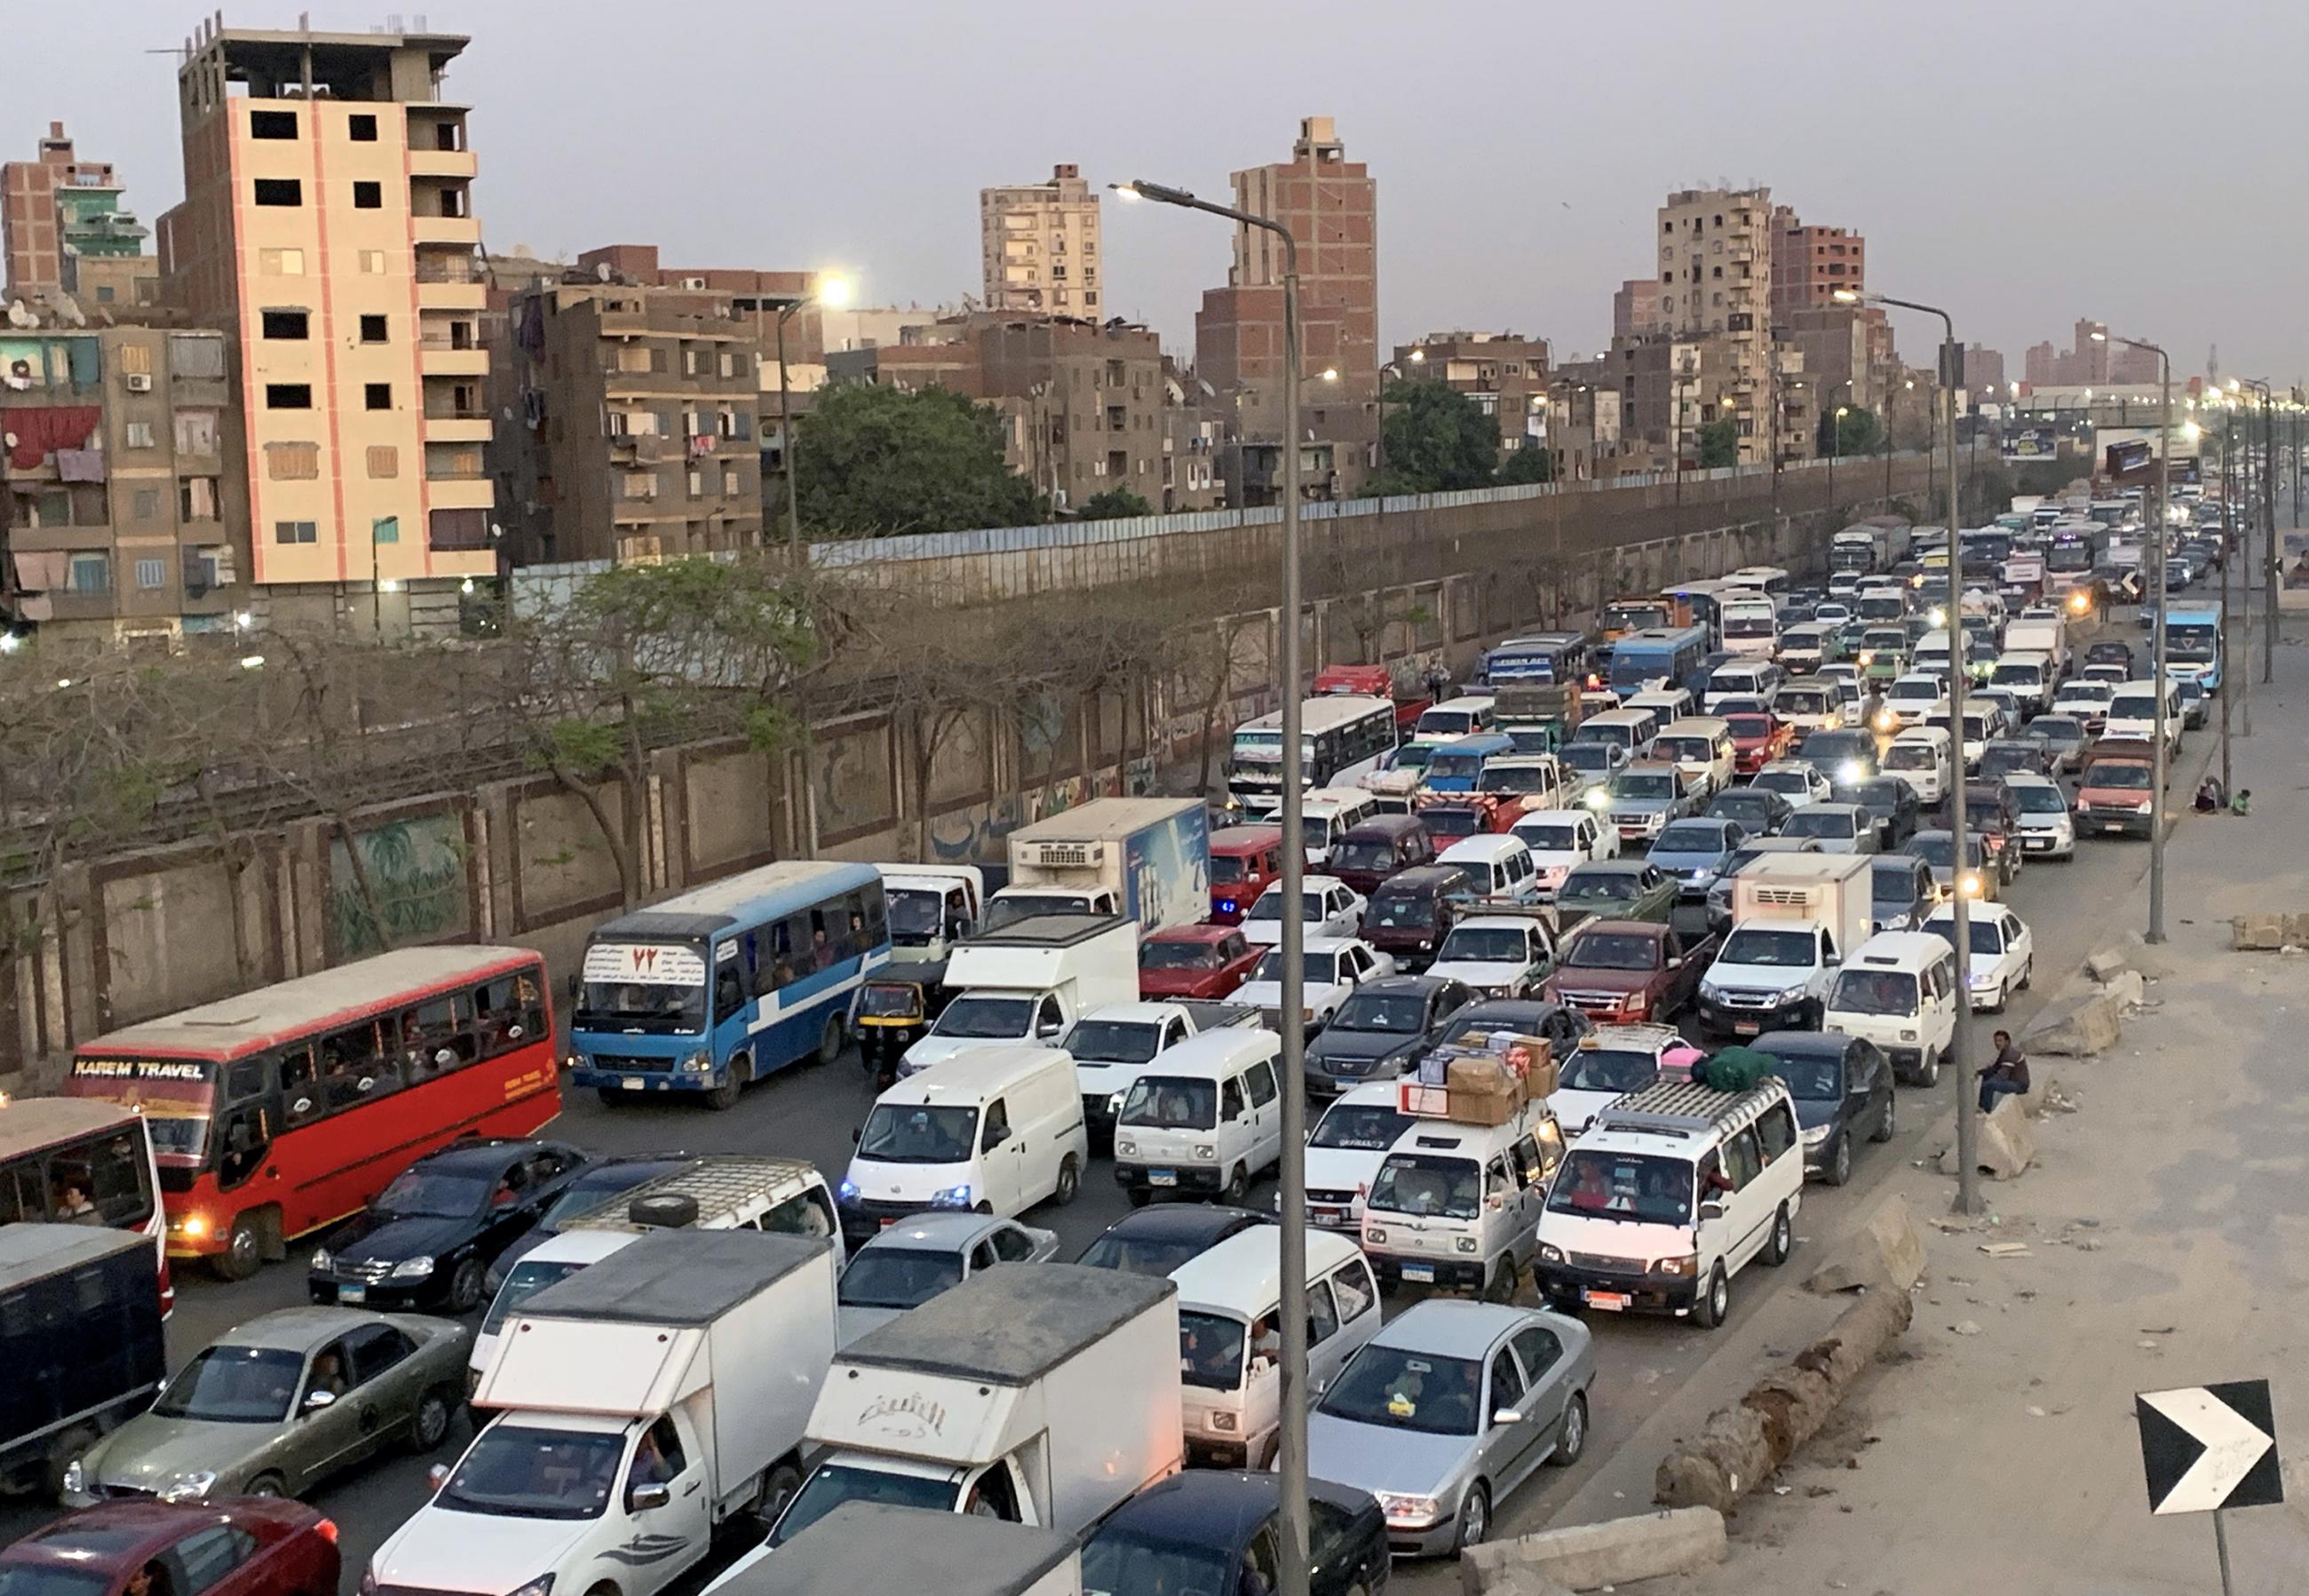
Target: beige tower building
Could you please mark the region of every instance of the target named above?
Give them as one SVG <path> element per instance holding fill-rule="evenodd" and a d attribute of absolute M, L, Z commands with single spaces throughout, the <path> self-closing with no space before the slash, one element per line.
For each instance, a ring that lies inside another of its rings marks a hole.
<path fill-rule="evenodd" d="M 1766 418 L 1773 402 L 1771 309 L 1773 251 L 1770 190 L 1761 186 L 1744 190 L 1691 189 L 1670 194 L 1657 212 L 1658 325 L 1680 342 L 1722 339 L 1722 398 L 1705 421 L 1730 414 L 1739 425 L 1739 462 L 1744 465 L 1767 460 L 1771 426 Z"/>
<path fill-rule="evenodd" d="M 467 108 L 444 97 L 443 74 L 468 41 L 454 35 L 246 30 L 206 26 L 187 42 L 179 77 L 186 200 L 161 221 L 169 299 L 237 343 L 240 394 L 227 425 L 228 516 L 246 531 L 259 625 L 336 621 L 393 633 L 454 631 L 465 583 L 495 577 L 492 485 L 482 457 L 492 430 L 483 397 L 489 360 L 480 339 L 485 297 L 470 188 L 477 168 L 465 134 Z"/>
<path fill-rule="evenodd" d="M 1102 278 L 1099 200 L 1074 164 L 1061 164 L 1048 182 L 982 189 L 982 280 L 987 308 L 1005 311 L 1029 311 L 1100 320 L 1104 299 Z"/>

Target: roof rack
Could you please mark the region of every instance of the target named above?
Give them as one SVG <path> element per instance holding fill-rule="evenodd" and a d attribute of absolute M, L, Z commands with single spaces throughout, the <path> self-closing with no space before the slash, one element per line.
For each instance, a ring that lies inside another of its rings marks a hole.
<path fill-rule="evenodd" d="M 1743 1092 L 1723 1092 L 1699 1083 L 1662 1082 L 1618 1099 L 1600 1113 L 1594 1129 L 1647 1132 L 1676 1136 L 1693 1136 L 1751 1116 L 1775 1099 L 1775 1088 L 1760 1086 Z"/>

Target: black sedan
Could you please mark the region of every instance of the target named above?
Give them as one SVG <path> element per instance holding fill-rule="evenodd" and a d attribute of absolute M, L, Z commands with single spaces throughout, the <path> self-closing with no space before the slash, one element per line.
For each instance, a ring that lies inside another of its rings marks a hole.
<path fill-rule="evenodd" d="M 312 1256 L 307 1286 L 314 1302 L 467 1314 L 482 1301 L 489 1265 L 532 1227 L 586 1166 L 586 1155 L 562 1143 L 535 1141 L 494 1140 L 455 1144 L 411 1164 L 358 1216 L 328 1236 Z"/>
<path fill-rule="evenodd" d="M 1492 998 L 1475 1002 L 1455 1011 L 1435 1039 L 1438 1045 L 1505 1032 L 1548 1039 L 1557 1058 L 1562 1057 L 1595 1028 L 1592 1020 L 1578 1009 L 1544 999 Z"/>
<path fill-rule="evenodd" d="M 1750 837 L 1777 836 L 1794 808 L 1783 794 L 1766 788 L 1745 786 L 1730 788 L 1717 794 L 1702 812 L 1703 818 L 1724 820 L 1737 822 Z"/>
<path fill-rule="evenodd" d="M 560 1232 L 564 1227 L 644 1182 L 679 1168 L 693 1160 L 688 1153 L 673 1152 L 617 1156 L 591 1164 L 564 1187 L 536 1224 L 509 1245 L 489 1267 L 487 1288 L 493 1295 L 513 1264 L 534 1247 Z"/>
<path fill-rule="evenodd" d="M 1167 1204 L 1140 1209 L 1116 1221 L 1091 1243 L 1075 1262 L 1085 1266 L 1108 1269 L 1151 1278 L 1164 1278 L 1188 1262 L 1242 1230 L 1275 1220 L 1252 1210 L 1217 1204 Z"/>
<path fill-rule="evenodd" d="M 2088 644 L 2084 655 L 2084 664 L 2117 664 L 2123 665 L 2128 672 L 2137 672 L 2138 667 L 2132 646 L 2127 642 L 2118 639 L 2100 639 Z"/>
<path fill-rule="evenodd" d="M 1327 1027 L 1307 1047 L 1303 1065 L 1308 1093 L 1331 1097 L 1369 1080 L 1397 1078 L 1412 1067 L 1447 1019 L 1474 999 L 1474 990 L 1457 980 L 1432 976 L 1400 976 L 1367 982 L 1346 998 Z"/>
<path fill-rule="evenodd" d="M 1116 1596 L 1163 1596 L 1180 1592 L 1242 1592 L 1278 1589 L 1280 1483 L 1275 1474 L 1196 1469 L 1176 1474 L 1133 1496 L 1103 1522 L 1081 1548 L 1082 1587 Z M 1308 1481 L 1310 1596 L 1378 1595 L 1392 1572 L 1384 1516 L 1376 1500 L 1365 1492 L 1318 1479 Z"/>
<path fill-rule="evenodd" d="M 1767 1032 L 1749 1045 L 1778 1060 L 1776 1072 L 1790 1089 L 1803 1140 L 1804 1172 L 1831 1185 L 1842 1185 L 1850 1178 L 1853 1141 L 1863 1133 L 1877 1143 L 1890 1141 L 1896 1131 L 1895 1093 L 1890 1065 L 1873 1043 L 1833 1031 L 1783 1031 Z"/>
<path fill-rule="evenodd" d="M 1875 776 L 1855 785 L 1849 790 L 1848 801 L 1864 811 L 1876 822 L 1880 851 L 1890 853 L 1901 848 L 1919 827 L 1921 811 L 1916 790 L 1908 782 L 1898 776 Z"/>

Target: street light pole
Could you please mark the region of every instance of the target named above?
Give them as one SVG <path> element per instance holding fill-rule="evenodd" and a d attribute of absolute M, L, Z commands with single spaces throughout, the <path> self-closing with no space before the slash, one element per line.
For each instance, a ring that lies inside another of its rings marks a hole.
<path fill-rule="evenodd" d="M 845 280 L 831 276 L 816 282 L 809 291 L 781 305 L 775 316 L 775 347 L 779 369 L 780 422 L 790 555 L 798 565 L 801 555 L 797 484 L 798 432 L 791 412 L 784 329 L 789 319 L 800 310 L 815 306 L 836 309 L 848 301 L 851 291 Z"/>
<path fill-rule="evenodd" d="M 1274 220 L 1199 199 L 1188 191 L 1137 180 L 1116 187 L 1125 198 L 1142 198 L 1215 215 L 1279 237 L 1284 253 L 1284 484 L 1280 667 L 1282 756 L 1280 897 L 1285 906 L 1277 954 L 1282 967 L 1278 1008 L 1287 1017 L 1303 1007 L 1303 801 L 1301 499 L 1299 272 L 1296 240 L 1287 227 Z M 1308 1596 L 1310 1574 L 1307 1436 L 1309 1320 L 1306 1285 L 1304 1037 L 1300 1025 L 1281 1024 L 1282 1107 L 1279 1218 L 1280 1380 L 1278 1596 Z"/>
<path fill-rule="evenodd" d="M 2273 473 L 2274 464 L 2270 405 L 2272 396 L 2270 386 L 2265 380 L 2235 379 L 2241 386 L 2259 394 L 2263 438 L 2260 484 L 2264 539 L 2263 570 L 2265 586 L 2262 646 L 2262 683 L 2273 682 L 2274 648 L 2279 626 L 2278 537 L 2275 523 Z M 2248 481 L 2246 498 L 2250 504 L 2253 491 Z M 2248 429 L 2248 458 L 2251 453 Z"/>
<path fill-rule="evenodd" d="M 2221 458 L 2222 568 L 2222 615 L 2220 642 L 2223 667 L 2219 705 L 2220 785 L 2224 796 L 2232 790 L 2231 724 L 2233 698 L 2236 696 L 2240 677 L 2235 670 L 2234 647 L 2235 606 L 2230 583 L 2236 557 L 2233 531 L 2231 473 L 2234 429 L 2233 422 L 2225 424 Z"/>
<path fill-rule="evenodd" d="M 2172 442 L 2170 362 L 2166 351 L 2155 344 L 2097 332 L 2090 334 L 2095 341 L 2114 343 L 2156 355 L 2160 362 L 2160 435 L 2157 465 L 2156 495 L 2149 553 L 2152 600 L 2155 605 L 2152 638 L 2152 771 L 2149 918 L 2144 941 L 2154 945 L 2166 941 L 2164 913 L 2166 806 L 2168 754 L 2166 735 L 2165 693 L 2169 681 L 2166 615 L 2169 481 L 2169 454 Z"/>
<path fill-rule="evenodd" d="M 1946 507 L 1949 559 L 1948 616 L 1950 641 L 1948 693 L 1956 776 L 1950 805 L 1952 842 L 1951 906 L 1957 993 L 1951 1047 L 1957 1057 L 1956 1077 L 1959 1184 L 1955 1211 L 1971 1215 L 1984 1210 L 1979 1187 L 1976 1064 L 1972 1044 L 1970 908 L 1967 890 L 1969 855 L 1968 785 L 1963 753 L 1967 681 L 1967 637 L 1963 623 L 1959 507 L 1952 482 Z M 1833 297 L 1840 302 L 1881 304 L 1936 316 L 1944 324 L 1942 401 L 1945 436 L 1953 475 L 1956 430 L 1955 384 L 1948 380 L 1959 369 L 1950 351 L 1958 350 L 1950 314 L 1939 308 L 1886 296 L 1840 290 Z"/>

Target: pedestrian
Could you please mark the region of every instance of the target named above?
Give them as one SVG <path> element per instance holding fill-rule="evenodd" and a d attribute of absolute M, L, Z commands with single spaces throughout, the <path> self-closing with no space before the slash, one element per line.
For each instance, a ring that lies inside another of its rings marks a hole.
<path fill-rule="evenodd" d="M 2251 810 L 2251 789 L 2240 788 L 2231 801 L 2231 810 L 2234 814 L 2240 817 L 2249 816 Z"/>
<path fill-rule="evenodd" d="M 2220 782 L 2217 777 L 2209 775 L 2204 778 L 2196 793 L 2193 805 L 2196 811 L 2201 813 L 2216 812 L 2227 805 Z"/>
<path fill-rule="evenodd" d="M 2030 1076 L 2028 1063 L 2009 1031 L 1999 1028 L 1993 1035 L 1998 1051 L 1989 1066 L 1982 1071 L 1978 1085 L 1978 1107 L 1984 1115 L 1992 1112 L 2000 1095 L 2025 1095 L 2030 1089 Z"/>

